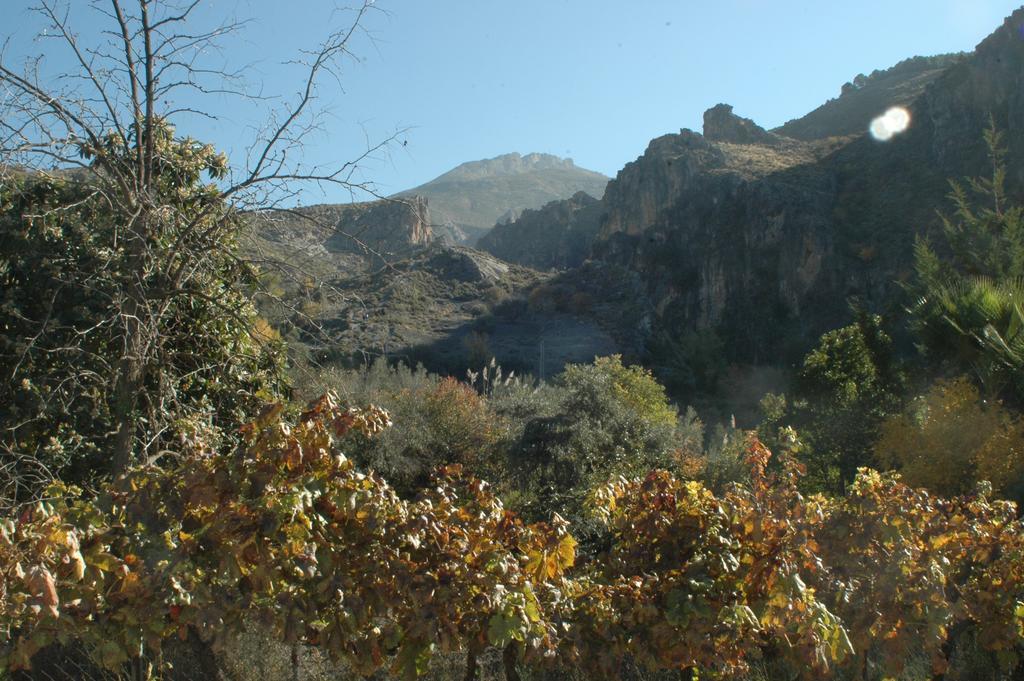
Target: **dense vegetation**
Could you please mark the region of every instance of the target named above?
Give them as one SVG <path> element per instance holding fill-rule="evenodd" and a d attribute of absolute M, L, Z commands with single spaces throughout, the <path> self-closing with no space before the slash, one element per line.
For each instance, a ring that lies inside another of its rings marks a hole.
<path fill-rule="evenodd" d="M 1024 534 L 1012 504 L 994 500 L 983 486 L 970 496 L 945 499 L 905 486 L 896 477 L 863 470 L 843 497 L 802 496 L 797 487 L 803 466 L 787 455 L 773 467 L 769 451 L 753 437 L 743 445 L 746 480 L 718 494 L 663 470 L 596 486 L 585 504 L 607 533 L 604 547 L 580 558 L 568 523 L 555 513 L 550 520 L 527 525 L 459 465 L 445 467 L 411 500 L 403 500 L 379 476 L 362 474 L 342 452 L 346 440 L 372 438 L 388 425 L 386 411 L 344 408 L 325 396 L 289 424 L 275 405 L 243 427 L 240 451 L 223 456 L 194 446 L 174 466 L 138 468 L 90 498 L 62 484 L 0 528 L 4 573 L 5 666 L 27 668 L 37 650 L 55 642 L 80 641 L 106 668 L 117 669 L 131 660 L 151 670 L 166 639 L 191 628 L 211 638 L 240 625 L 246 615 L 259 614 L 284 641 L 314 644 L 366 674 L 385 664 L 409 678 L 425 671 L 434 651 L 463 650 L 471 678 L 476 656 L 488 645 L 503 649 L 507 675 L 517 679 L 517 665 L 584 669 L 611 678 L 627 656 L 647 667 L 735 674 L 762 658 L 805 678 L 848 667 L 862 678 L 895 676 L 913 656 L 924 654 L 935 673 L 944 673 L 966 631 L 993 655 L 994 669 L 1013 670 L 1024 627 Z"/>
<path fill-rule="evenodd" d="M 998 135 L 990 134 L 995 175 L 969 185 L 995 204 L 976 211 L 956 184 L 956 214 L 946 221 L 945 258 L 921 243 L 910 326 L 928 352 L 923 362 L 898 356 L 880 318 L 862 311 L 854 325 L 825 334 L 795 376 L 793 396 L 767 395 L 758 433 L 720 426 L 709 436 L 692 409 L 680 414 L 650 372 L 612 356 L 569 368 L 549 384 L 504 374 L 493 362 L 463 381 L 381 361 L 365 370 L 337 370 L 322 376 L 347 398 L 319 397 L 306 411 L 275 402 L 231 436 L 243 406 L 269 396 L 271 333 L 245 302 L 245 269 L 231 269 L 230 240 L 197 285 L 222 287 L 235 314 L 209 316 L 201 290 L 186 290 L 170 313 L 137 403 L 176 405 L 172 430 L 155 433 L 169 451 L 109 474 L 110 403 L 118 375 L 100 361 L 85 366 L 93 381 L 69 381 L 63 373 L 83 369 L 62 354 L 74 337 L 76 357 L 101 358 L 108 299 L 102 282 L 121 274 L 114 243 L 118 217 L 91 203 L 86 184 L 34 176 L 5 184 L 5 295 L 16 322 L 4 328 L 6 390 L 60 396 L 55 402 L 17 397 L 4 446 L 52 471 L 47 486 L 17 474 L 0 532 L 0 618 L 4 669 L 27 669 L 47 646 L 78 647 L 104 668 L 159 675 L 166 641 L 176 636 L 213 641 L 258 618 L 285 643 L 315 646 L 364 674 L 384 666 L 409 678 L 427 671 L 433 653 L 464 652 L 468 679 L 487 648 L 501 649 L 506 675 L 586 673 L 615 678 L 626 662 L 648 670 L 738 675 L 756 666 L 773 676 L 892 678 L 912 662 L 938 675 L 978 664 L 1008 674 L 1019 668 L 1024 635 L 1024 532 L 1013 502 L 1024 488 L 1024 431 L 1017 410 L 1016 298 L 989 293 L 1017 277 L 1017 261 L 1003 257 L 1017 237 L 1021 213 L 1004 203 Z M 168 133 L 166 157 L 193 170 L 169 176 L 168 190 L 181 201 L 216 155 Z M 902 471 L 877 474 L 869 465 Z"/>
<path fill-rule="evenodd" d="M 695 410 L 676 406 L 651 371 L 611 356 L 569 366 L 550 382 L 505 374 L 493 361 L 462 379 L 380 361 L 363 369 L 322 368 L 331 393 L 311 396 L 301 373 L 287 376 L 280 335 L 252 306 L 261 273 L 236 250 L 240 207 L 222 185 L 228 161 L 135 102 L 133 126 L 51 140 L 83 165 L 79 172 L 8 172 L 0 176 L 0 272 L 4 317 L 0 332 L 0 476 L 0 678 L 27 674 L 42 661 L 75 649 L 100 668 L 139 679 L 167 674 L 170 642 L 195 638 L 212 647 L 256 620 L 283 644 L 311 646 L 365 676 L 383 669 L 410 679 L 425 674 L 438 653 L 463 655 L 465 679 L 477 678 L 481 656 L 498 650 L 506 678 L 619 678 L 626 669 L 692 678 L 760 673 L 767 678 L 1020 677 L 1024 672 L 1024 536 L 1018 503 L 1024 500 L 1024 317 L 1020 305 L 1024 258 L 1023 212 L 1008 199 L 1001 138 L 994 128 L 987 133 L 993 175 L 953 185 L 953 208 L 938 243 L 919 242 L 906 317 L 887 319 L 857 308 L 856 323 L 825 333 L 792 376 L 790 395 L 766 394 L 759 427 L 743 432 L 731 421 L 706 430 Z M 721 341 L 710 331 L 655 340 L 651 362 L 675 392 L 711 392 L 722 374 Z M 60 103 L 0 68 L 0 78 L 27 98 L 36 113 L 79 125 Z M 292 177 L 273 150 L 284 124 L 241 185 L 255 183 L 265 162 L 272 184 Z M 903 353 L 892 339 L 898 331 L 921 350 Z M 147 3 L 141 3 L 141 35 L 147 35 Z"/>
<path fill-rule="evenodd" d="M 283 358 L 272 329 L 260 323 L 249 293 L 255 281 L 255 268 L 238 258 L 236 240 L 242 223 L 214 186 L 202 180 L 223 177 L 227 160 L 210 146 L 175 136 L 173 128 L 161 125 L 154 140 L 153 201 L 160 207 L 144 220 L 137 205 L 115 202 L 100 182 L 88 177 L 49 175 L 5 179 L 0 186 L 0 239 L 3 243 L 1 278 L 5 322 L 0 343 L 0 369 L 7 379 L 0 387 L 0 448 L 17 460 L 5 483 L 9 487 L 25 477 L 55 476 L 79 484 L 98 474 L 115 473 L 142 457 L 157 456 L 182 437 L 201 430 L 214 447 L 245 415 L 278 394 Z M 83 144 L 81 154 L 94 161 L 91 172 L 111 183 L 131 162 L 115 135 L 100 140 L 101 150 Z"/>

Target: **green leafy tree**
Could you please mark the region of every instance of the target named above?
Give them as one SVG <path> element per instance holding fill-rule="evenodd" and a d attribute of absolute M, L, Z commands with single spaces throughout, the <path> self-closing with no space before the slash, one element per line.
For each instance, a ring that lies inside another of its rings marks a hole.
<path fill-rule="evenodd" d="M 121 474 L 134 465 L 155 460 L 191 430 L 230 427 L 257 400 L 273 397 L 279 360 L 275 339 L 260 329 L 248 298 L 258 282 L 236 248 L 242 210 L 258 210 L 295 195 L 297 183 L 305 181 L 356 189 L 367 185 L 352 179 L 357 163 L 328 168 L 303 162 L 302 145 L 317 127 L 317 81 L 336 70 L 372 1 L 354 9 L 353 23 L 334 32 L 292 65 L 301 71 L 298 92 L 269 107 L 245 158 L 230 163 L 212 148 L 176 131 L 182 119 L 205 114 L 203 93 L 246 97 L 244 82 L 219 62 L 217 41 L 243 25 L 230 22 L 210 27 L 202 2 L 123 0 L 89 4 L 97 29 L 89 34 L 78 31 L 79 10 L 57 0 L 40 0 L 37 7 L 52 54 L 66 57 L 59 72 L 36 68 L 42 56 L 16 65 L 0 54 L 0 227 L 0 274 L 4 286 L 0 400 L 15 407 L 0 416 L 0 441 L 5 457 L 34 467 L 60 469 L 77 459 L 96 472 Z M 18 475 L 13 484 L 24 487 L 27 477 Z"/>
<path fill-rule="evenodd" d="M 1002 136 L 993 125 L 984 133 L 992 169 L 991 178 L 969 178 L 965 183 L 953 182 L 950 197 L 955 209 L 951 216 L 942 215 L 943 258 L 923 239 L 918 239 L 915 248 L 916 277 L 910 288 L 914 298 L 910 311 L 921 349 L 938 366 L 951 365 L 954 372 L 971 371 L 990 399 L 1007 393 L 1019 400 L 1024 398 L 1021 370 L 1024 366 L 1024 317 L 1021 306 L 1024 271 L 1024 209 L 1010 203 L 1006 190 L 1005 149 Z"/>
<path fill-rule="evenodd" d="M 69 479 L 83 480 L 91 473 L 122 470 L 125 463 L 116 457 L 124 427 L 130 427 L 132 449 L 152 457 L 196 428 L 222 429 L 242 420 L 259 402 L 276 396 L 282 367 L 281 343 L 257 329 L 258 318 L 248 295 L 254 284 L 254 270 L 238 257 L 236 240 L 242 222 L 214 185 L 203 182 L 204 174 L 215 180 L 226 172 L 226 159 L 211 147 L 187 138 L 176 138 L 172 128 L 163 125 L 154 141 L 153 200 L 157 206 L 142 249 L 135 247 L 141 237 L 131 233 L 132 216 L 110 201 L 91 179 L 32 176 L 0 185 L 0 267 L 6 323 L 0 331 L 0 399 L 9 406 L 0 417 L 4 447 Z M 108 136 L 101 152 L 82 145 L 81 153 L 96 159 L 89 172 L 104 176 L 108 164 L 126 161 L 116 155 L 121 142 Z M 125 384 L 124 361 L 136 364 L 130 385 Z M 129 334 L 139 345 L 129 352 Z"/>
<path fill-rule="evenodd" d="M 902 391 L 902 378 L 892 351 L 892 341 L 883 329 L 881 317 L 860 312 L 856 323 L 824 334 L 816 348 L 806 356 L 797 377 L 797 393 L 793 408 L 793 418 L 805 444 L 804 460 L 808 463 L 810 482 L 819 488 L 840 493 L 853 478 L 858 468 L 871 462 L 871 447 L 877 438 L 878 428 L 885 417 L 899 409 Z"/>
<path fill-rule="evenodd" d="M 582 501 L 589 487 L 615 473 L 629 474 L 673 465 L 673 454 L 677 446 L 678 412 L 668 401 L 663 387 L 644 368 L 624 365 L 619 355 L 596 359 L 592 365 L 570 365 L 556 380 L 562 397 L 553 415 L 534 418 L 526 424 L 521 437 L 510 452 L 511 476 L 524 494 L 529 511 L 543 518 L 555 510 L 572 518 L 579 517 Z"/>

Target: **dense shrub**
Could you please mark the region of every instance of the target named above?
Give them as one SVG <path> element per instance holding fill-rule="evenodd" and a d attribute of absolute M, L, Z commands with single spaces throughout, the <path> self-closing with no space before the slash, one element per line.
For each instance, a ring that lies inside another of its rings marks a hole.
<path fill-rule="evenodd" d="M 675 466 L 674 453 L 678 448 L 678 412 L 668 401 L 664 390 L 645 369 L 624 366 L 619 356 L 597 358 L 592 365 L 571 365 L 557 379 L 558 403 L 554 413 L 533 418 L 526 423 L 521 436 L 509 453 L 509 468 L 531 516 L 543 517 L 555 511 L 578 518 L 582 498 L 589 487 L 613 474 L 633 474 L 653 468 L 669 468 Z M 699 428 L 699 422 L 691 421 L 690 426 Z"/>
<path fill-rule="evenodd" d="M 398 427 L 389 429 L 376 439 L 357 439 L 350 443 L 352 455 L 359 465 L 377 471 L 388 478 L 401 494 L 411 496 L 428 482 L 430 474 L 439 466 L 447 464 L 464 464 L 468 469 L 480 472 L 487 469 L 505 432 L 504 420 L 495 414 L 486 399 L 469 386 L 450 377 L 440 377 L 420 367 L 411 369 L 402 364 L 391 366 L 382 358 L 367 369 L 331 372 L 324 380 L 335 383 L 337 391 L 359 404 L 373 404 L 385 407 Z"/>
<path fill-rule="evenodd" d="M 985 492 L 945 499 L 903 484 L 896 475 L 861 470 L 843 497 L 804 496 L 797 489 L 802 466 L 784 455 L 778 463 L 756 438 L 745 441 L 746 482 L 716 493 L 664 471 L 614 478 L 590 490 L 586 508 L 608 539 L 603 549 L 578 562 L 575 541 L 565 520 L 525 525 L 482 483 L 455 466 L 443 469 L 415 500 L 402 500 L 380 477 L 355 469 L 340 447 L 356 430 L 368 438 L 387 426 L 386 412 L 350 409 L 325 396 L 291 422 L 277 404 L 242 428 L 243 445 L 231 455 L 209 451 L 197 440 L 168 469 L 140 468 L 88 498 L 67 487 L 53 487 L 49 499 L 0 524 L 0 670 L 28 669 L 42 649 L 56 641 L 83 643 L 99 664 L 114 671 L 157 664 L 167 639 L 198 634 L 208 638 L 239 631 L 255 616 L 284 644 L 314 646 L 366 676 L 385 666 L 408 679 L 423 675 L 437 652 L 463 652 L 467 678 L 475 678 L 478 659 L 488 646 L 499 649 L 507 680 L 520 678 L 518 668 L 577 670 L 593 678 L 618 678 L 626 659 L 646 670 L 673 670 L 691 675 L 735 677 L 765 659 L 781 678 L 896 678 L 915 662 L 935 677 L 948 673 L 959 641 L 971 643 L 992 672 L 1012 674 L 1024 648 L 1024 531 L 1013 504 L 991 500 Z"/>
<path fill-rule="evenodd" d="M 882 467 L 898 469 L 910 484 L 924 486 L 938 494 L 951 495 L 970 493 L 981 479 L 991 482 L 997 494 L 1021 501 L 1024 497 L 1024 421 L 998 403 L 982 401 L 979 391 L 966 376 L 955 379 L 938 381 L 927 393 L 912 401 L 904 412 L 888 418 L 881 426 L 881 437 L 874 449 L 878 462 Z"/>
<path fill-rule="evenodd" d="M 879 316 L 860 313 L 857 323 L 824 334 L 816 348 L 806 356 L 797 377 L 794 403 L 789 421 L 799 429 L 807 447 L 803 456 L 808 466 L 811 486 L 839 494 L 854 477 L 858 468 L 871 463 L 871 445 L 877 438 L 878 428 L 885 417 L 898 410 L 902 400 L 903 380 L 892 350 L 892 340 L 882 328 Z"/>
<path fill-rule="evenodd" d="M 227 433 L 262 401 L 279 395 L 283 360 L 279 336 L 257 315 L 250 296 L 256 280 L 255 270 L 239 258 L 237 241 L 243 223 L 233 208 L 206 179 L 224 178 L 227 160 L 208 145 L 176 136 L 173 128 L 160 121 L 151 141 L 159 160 L 146 201 L 154 206 L 144 220 L 130 203 L 117 203 L 101 188 L 103 179 L 131 160 L 116 134 L 98 141 L 100 149 L 80 149 L 84 158 L 95 158 L 95 165 L 80 177 L 31 176 L 0 181 L 0 285 L 4 322 L 0 327 L 0 452 L 6 473 L 19 468 L 12 462 L 33 461 L 67 481 L 87 481 L 159 453 L 196 426 Z"/>

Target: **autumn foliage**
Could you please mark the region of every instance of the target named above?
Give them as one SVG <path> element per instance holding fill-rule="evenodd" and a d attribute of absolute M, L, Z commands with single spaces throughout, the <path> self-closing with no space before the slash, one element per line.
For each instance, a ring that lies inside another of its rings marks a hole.
<path fill-rule="evenodd" d="M 778 462 L 757 439 L 748 443 L 749 481 L 717 496 L 697 482 L 680 480 L 661 470 L 635 479 L 617 478 L 591 491 L 589 509 L 609 530 L 607 548 L 582 558 L 564 519 L 525 525 L 481 482 L 454 465 L 438 471 L 433 484 L 413 500 L 403 500 L 378 476 L 357 471 L 338 446 L 353 431 L 369 437 L 389 425 L 384 410 L 344 408 L 327 395 L 292 422 L 276 405 L 242 428 L 243 447 L 229 456 L 207 450 L 200 442 L 187 443 L 175 466 L 138 468 L 92 497 L 68 487 L 53 487 L 47 500 L 4 520 L 0 530 L 0 622 L 4 635 L 0 659 L 7 669 L 28 668 L 37 652 L 53 642 L 81 641 L 103 666 L 115 669 L 143 654 L 154 660 L 167 639 L 194 631 L 208 641 L 257 616 L 284 641 L 314 645 L 366 675 L 384 666 L 408 678 L 423 673 L 436 651 L 464 651 L 469 665 L 490 645 L 504 649 L 506 666 L 572 666 L 611 679 L 627 657 L 647 667 L 732 675 L 769 656 L 811 679 L 844 667 L 863 677 L 897 675 L 911 654 L 927 653 L 937 674 L 945 671 L 954 637 L 968 629 L 1005 669 L 1016 667 L 1024 640 L 1024 534 L 1013 503 L 991 500 L 985 491 L 946 500 L 903 484 L 896 475 L 861 470 L 845 498 L 803 497 L 797 488 L 801 465 L 783 456 Z"/>

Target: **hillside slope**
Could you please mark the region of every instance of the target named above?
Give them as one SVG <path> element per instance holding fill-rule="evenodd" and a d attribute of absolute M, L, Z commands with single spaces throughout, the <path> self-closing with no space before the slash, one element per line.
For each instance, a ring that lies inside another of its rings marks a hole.
<path fill-rule="evenodd" d="M 864 121 L 880 114 L 889 107 L 909 104 L 922 94 L 927 86 L 939 77 L 947 69 L 968 56 L 960 53 L 929 57 L 915 57 L 907 59 L 888 69 L 876 71 L 866 76 L 861 74 L 843 86 L 839 97 L 828 101 L 803 117 L 788 122 L 772 131 L 781 135 L 802 140 L 820 139 L 831 136 L 841 136 L 861 133 L 864 129 Z"/>

